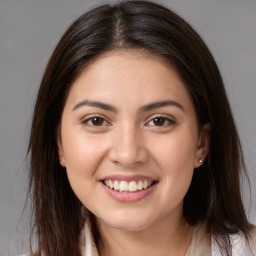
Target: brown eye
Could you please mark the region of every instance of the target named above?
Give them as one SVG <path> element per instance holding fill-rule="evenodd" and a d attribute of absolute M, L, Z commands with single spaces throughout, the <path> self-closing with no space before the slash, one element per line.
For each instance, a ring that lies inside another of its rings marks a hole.
<path fill-rule="evenodd" d="M 107 126 L 108 124 L 108 122 L 103 118 L 96 116 L 89 118 L 83 121 L 82 123 L 85 125 L 93 127 Z"/>
<path fill-rule="evenodd" d="M 158 127 L 167 127 L 175 124 L 176 122 L 172 119 L 165 117 L 164 117 L 158 116 L 160 117 L 156 117 L 150 120 L 147 124 L 147 126 Z"/>
<path fill-rule="evenodd" d="M 100 126 L 103 125 L 104 121 L 105 120 L 99 117 L 95 117 L 91 119 L 92 125 L 96 126 Z"/>
<path fill-rule="evenodd" d="M 165 124 L 166 120 L 163 118 L 154 118 L 153 120 L 153 124 L 156 126 L 163 126 Z"/>

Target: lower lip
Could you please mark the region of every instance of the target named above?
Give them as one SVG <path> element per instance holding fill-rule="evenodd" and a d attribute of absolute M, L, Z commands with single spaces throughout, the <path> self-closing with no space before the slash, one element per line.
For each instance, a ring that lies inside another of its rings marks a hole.
<path fill-rule="evenodd" d="M 112 189 L 108 187 L 101 182 L 102 185 L 106 192 L 114 199 L 121 202 L 135 202 L 141 200 L 146 197 L 155 189 L 156 185 L 156 183 L 149 187 L 150 188 L 139 190 L 141 191 L 133 192 L 119 192 Z"/>

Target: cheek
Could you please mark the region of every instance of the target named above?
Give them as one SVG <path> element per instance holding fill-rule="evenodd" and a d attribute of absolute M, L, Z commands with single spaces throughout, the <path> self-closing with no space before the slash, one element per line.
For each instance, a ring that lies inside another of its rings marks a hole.
<path fill-rule="evenodd" d="M 100 166 L 104 157 L 106 151 L 106 147 L 103 140 L 101 138 L 97 138 L 97 136 L 89 136 L 82 132 L 68 132 L 63 131 L 62 140 L 63 147 L 67 173 L 69 182 L 74 192 L 83 204 L 87 206 L 91 204 L 92 197 L 92 193 L 97 194 L 98 174 L 99 166 Z"/>
<path fill-rule="evenodd" d="M 192 178 L 194 170 L 194 158 L 196 145 L 195 138 L 191 133 L 185 133 L 177 134 L 168 135 L 169 136 L 158 141 L 153 149 L 152 155 L 154 155 L 155 160 L 160 167 L 162 171 L 162 182 L 164 183 L 166 191 L 172 198 L 177 203 L 183 199 L 190 185 Z"/>
<path fill-rule="evenodd" d="M 89 139 L 91 138 L 82 132 L 73 131 L 65 132 L 65 129 L 62 134 L 62 142 L 63 148 L 66 164 L 67 166 L 71 165 L 71 166 L 75 165 L 79 166 L 79 165 L 89 161 L 92 160 L 91 155 L 95 155 L 95 153 L 97 145 L 95 144 L 95 140 Z"/>
<path fill-rule="evenodd" d="M 79 131 L 67 132 L 63 131 L 62 140 L 63 148 L 66 166 L 67 171 L 70 181 L 77 180 L 86 180 L 91 181 L 92 179 L 96 179 L 95 174 L 96 176 L 96 171 L 102 160 L 104 156 L 106 150 L 104 144 L 104 140 L 101 138 L 97 138 L 97 136 L 89 136 L 83 131 Z"/>
<path fill-rule="evenodd" d="M 156 141 L 152 141 L 152 146 L 151 148 L 156 159 L 163 168 L 165 170 L 173 172 L 179 171 L 177 172 L 181 173 L 189 169 L 192 170 L 194 169 L 194 161 L 196 149 L 196 136 L 190 131 L 184 133 L 179 132 L 167 135 L 157 139 Z"/>

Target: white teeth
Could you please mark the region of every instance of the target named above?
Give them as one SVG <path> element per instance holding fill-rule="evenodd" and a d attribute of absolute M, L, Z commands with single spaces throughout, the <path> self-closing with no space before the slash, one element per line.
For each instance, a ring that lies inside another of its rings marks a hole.
<path fill-rule="evenodd" d="M 146 179 L 143 183 L 143 187 L 145 190 L 148 186 L 148 181 Z"/>
<path fill-rule="evenodd" d="M 128 182 L 124 181 L 121 181 L 120 184 L 120 192 L 124 192 L 123 191 L 125 192 L 128 191 Z"/>
<path fill-rule="evenodd" d="M 139 181 L 138 184 L 138 190 L 142 190 L 143 189 L 143 185 L 142 181 Z"/>
<path fill-rule="evenodd" d="M 104 180 L 104 184 L 108 187 L 117 191 L 122 192 L 134 192 L 139 191 L 143 189 L 147 189 L 149 187 L 153 184 L 153 181 L 147 180 L 143 180 L 145 181 L 139 180 L 138 182 L 134 181 L 129 182 L 125 181 L 109 180 Z"/>
<path fill-rule="evenodd" d="M 114 188 L 114 184 L 110 179 L 109 181 L 109 186 L 110 188 Z M 107 183 L 106 185 L 108 186 Z"/>
<path fill-rule="evenodd" d="M 114 182 L 114 190 L 119 190 L 120 188 L 119 183 L 116 179 Z"/>
<path fill-rule="evenodd" d="M 129 190 L 130 192 L 134 192 L 137 191 L 137 185 L 135 181 L 133 181 L 129 183 Z"/>

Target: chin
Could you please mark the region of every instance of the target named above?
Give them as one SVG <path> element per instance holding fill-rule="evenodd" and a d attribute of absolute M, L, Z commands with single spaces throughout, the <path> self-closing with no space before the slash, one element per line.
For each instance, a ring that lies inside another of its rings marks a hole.
<path fill-rule="evenodd" d="M 125 217 L 120 218 L 116 218 L 111 220 L 103 220 L 105 223 L 106 224 L 112 227 L 120 230 L 131 231 L 141 231 L 146 229 L 152 223 L 146 218 L 145 218 L 140 217 L 139 219 L 137 215 L 135 218 L 131 217 L 123 218 Z"/>

